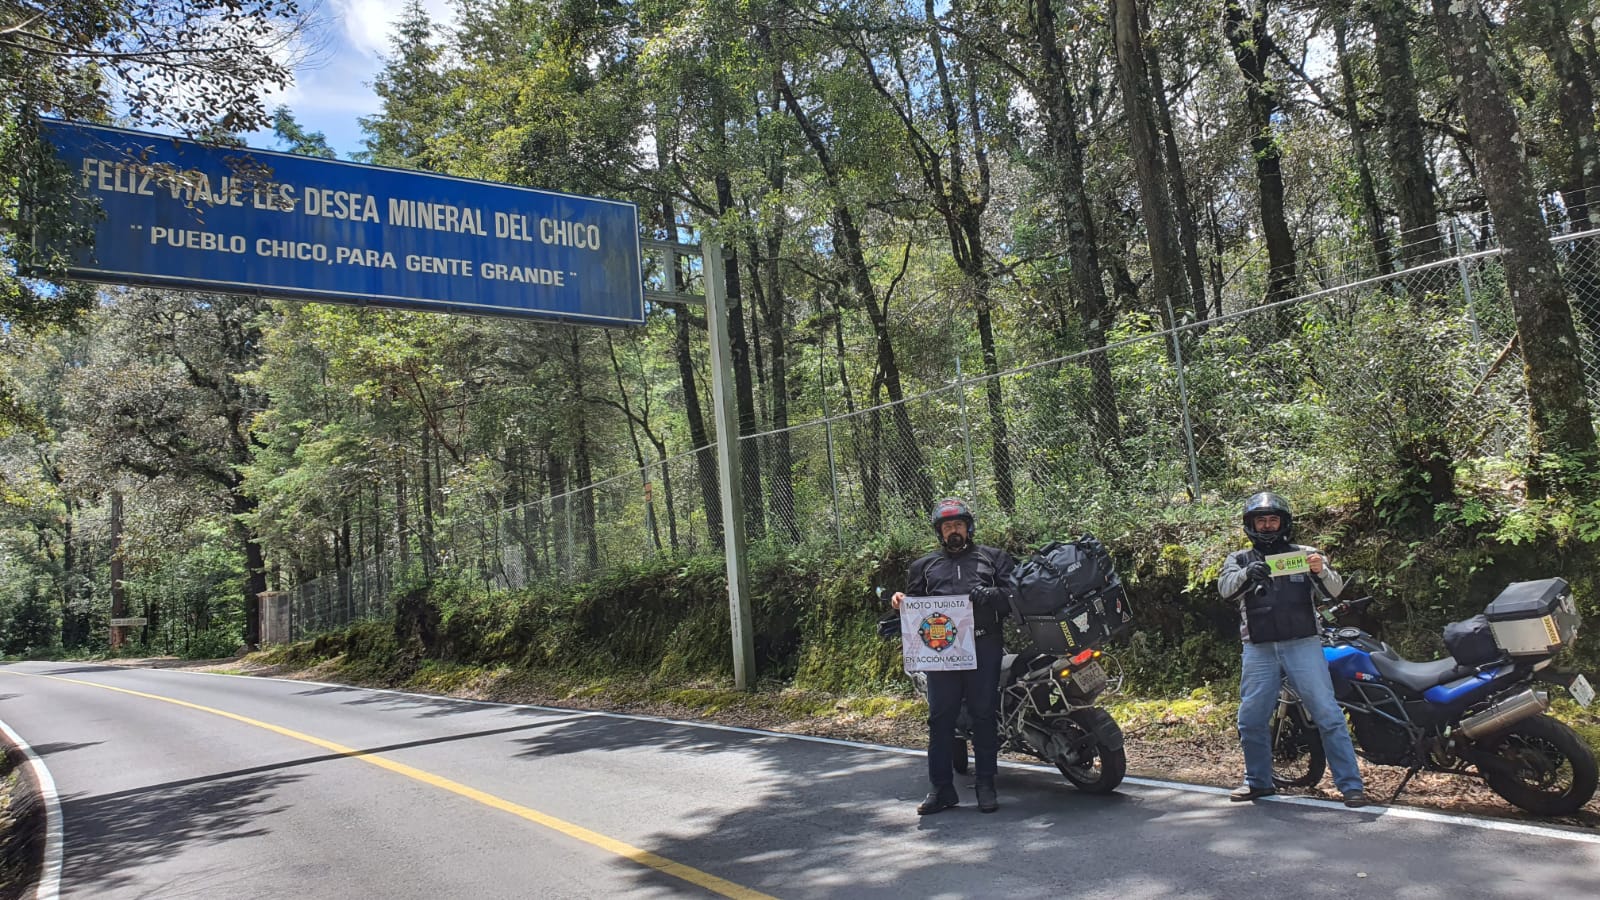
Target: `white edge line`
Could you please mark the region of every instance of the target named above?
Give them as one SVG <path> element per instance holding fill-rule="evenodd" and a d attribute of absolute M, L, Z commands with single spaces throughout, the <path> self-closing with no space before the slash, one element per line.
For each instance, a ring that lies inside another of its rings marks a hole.
<path fill-rule="evenodd" d="M 24 754 L 25 762 L 44 800 L 45 830 L 45 842 L 42 875 L 35 894 L 36 900 L 57 900 L 64 857 L 64 828 L 56 786 L 45 764 L 26 741 L 1 719 L 0 732 Z"/>
<path fill-rule="evenodd" d="M 181 674 L 253 679 L 392 695 L 416 699 L 646 722 L 863 749 L 907 756 L 925 756 L 926 750 L 831 738 L 637 714 L 491 701 L 278 677 L 230 673 L 151 669 Z M 1257 800 L 1367 815 L 1376 818 L 1407 819 L 1600 845 L 1600 834 L 1511 821 L 1444 813 L 1410 807 L 1376 805 L 1354 810 L 1347 809 L 1341 802 L 1308 797 L 1280 795 Z M 1149 788 L 1215 795 L 1228 794 L 1229 788 L 1127 776 L 1123 783 Z M 1000 760 L 999 765 L 1006 768 L 1057 774 L 1053 766 Z"/>

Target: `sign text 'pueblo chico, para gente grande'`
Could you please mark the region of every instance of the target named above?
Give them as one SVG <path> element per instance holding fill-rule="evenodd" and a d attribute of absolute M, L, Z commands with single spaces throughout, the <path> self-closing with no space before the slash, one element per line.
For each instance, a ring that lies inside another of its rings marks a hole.
<path fill-rule="evenodd" d="M 402 170 L 265 151 L 218 147 L 162 136 L 75 123 L 49 122 L 45 132 L 71 176 L 77 202 L 98 209 L 93 246 L 68 249 L 71 276 L 95 280 L 483 314 L 544 317 L 597 324 L 637 324 L 644 321 L 637 210 L 632 204 Z"/>

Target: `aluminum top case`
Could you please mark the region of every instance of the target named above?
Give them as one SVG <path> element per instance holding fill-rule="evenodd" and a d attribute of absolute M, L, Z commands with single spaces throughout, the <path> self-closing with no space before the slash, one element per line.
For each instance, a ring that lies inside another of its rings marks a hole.
<path fill-rule="evenodd" d="M 1489 622 L 1495 642 L 1502 650 L 1514 656 L 1531 655 L 1551 655 L 1571 645 L 1577 633 L 1580 619 L 1572 593 L 1566 581 L 1560 578 L 1511 583 L 1486 607 L 1484 613 Z"/>

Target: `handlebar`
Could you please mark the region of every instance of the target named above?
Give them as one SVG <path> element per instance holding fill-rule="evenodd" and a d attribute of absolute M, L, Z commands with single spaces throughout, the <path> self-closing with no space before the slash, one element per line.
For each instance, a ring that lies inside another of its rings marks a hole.
<path fill-rule="evenodd" d="M 1325 623 L 1331 626 L 1336 619 L 1348 613 L 1354 612 L 1358 613 L 1367 609 L 1374 601 L 1374 597 L 1368 596 L 1339 602 L 1320 611 L 1320 615 Z"/>

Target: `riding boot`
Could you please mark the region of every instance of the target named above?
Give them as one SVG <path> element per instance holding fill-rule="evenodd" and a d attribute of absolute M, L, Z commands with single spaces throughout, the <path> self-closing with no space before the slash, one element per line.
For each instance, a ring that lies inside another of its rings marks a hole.
<path fill-rule="evenodd" d="M 991 813 L 997 811 L 999 807 L 996 790 L 992 778 L 990 779 L 979 779 L 974 786 L 979 810 L 983 813 Z"/>
<path fill-rule="evenodd" d="M 935 787 L 919 805 L 916 812 L 920 815 L 930 815 L 959 805 L 959 796 L 954 786 L 950 784 L 943 784 Z"/>

